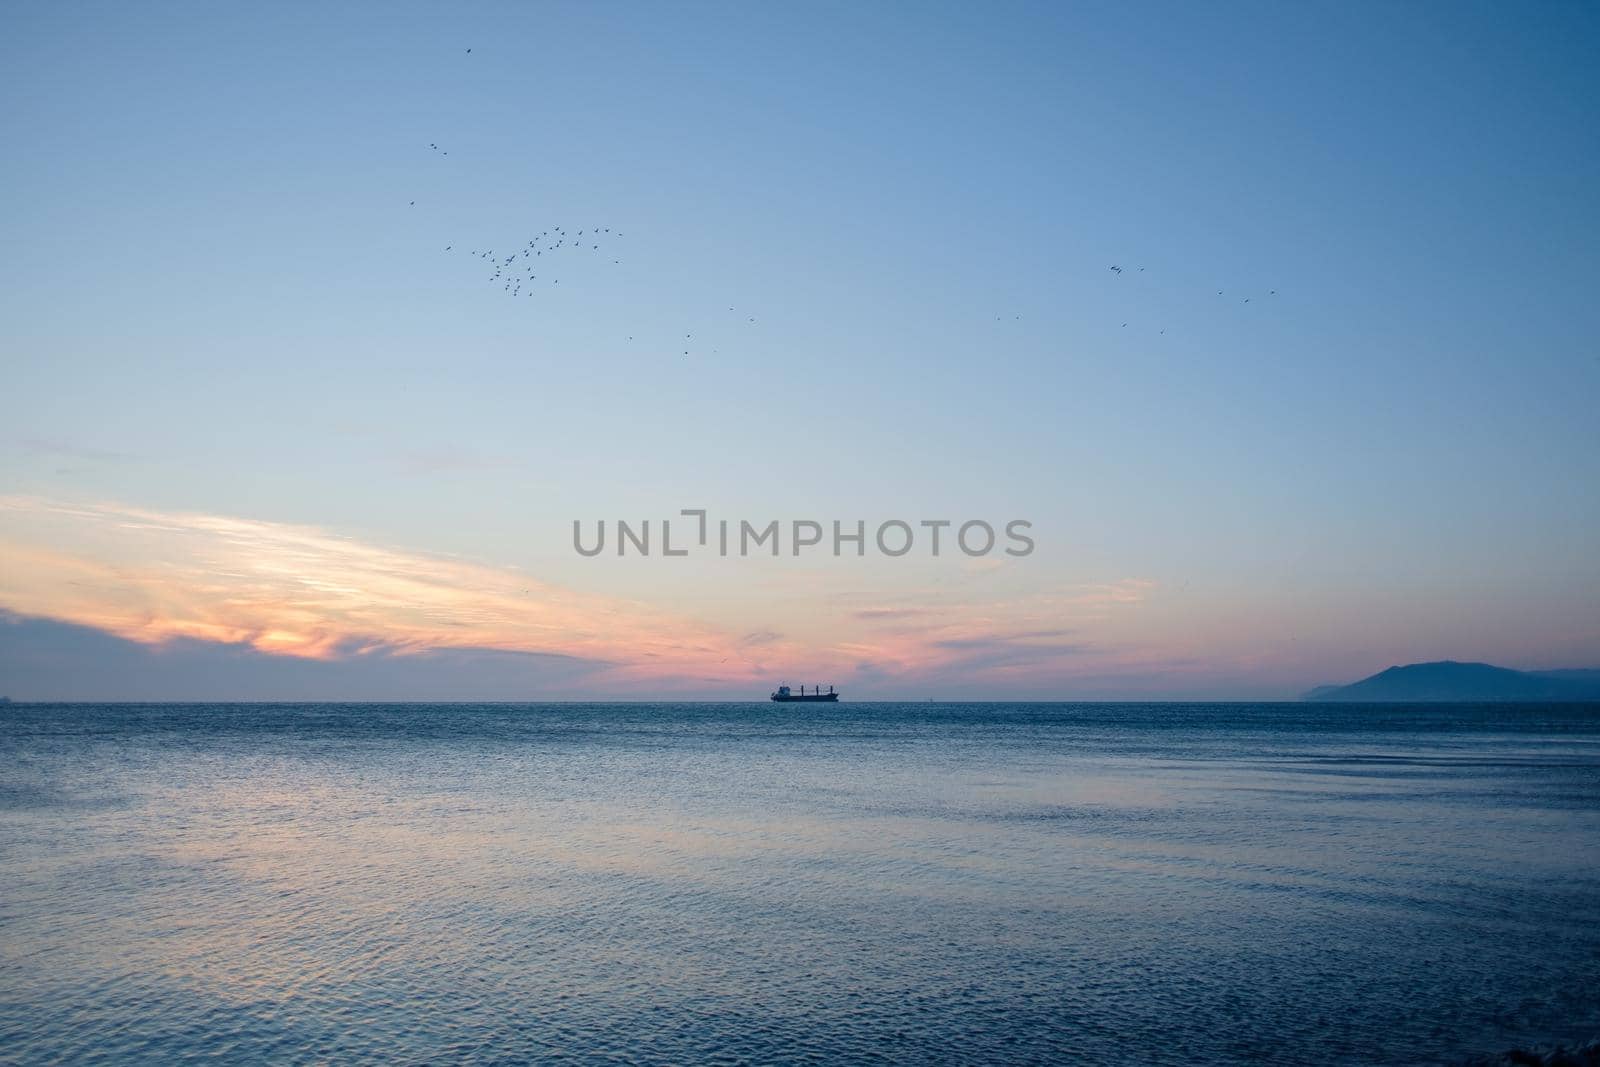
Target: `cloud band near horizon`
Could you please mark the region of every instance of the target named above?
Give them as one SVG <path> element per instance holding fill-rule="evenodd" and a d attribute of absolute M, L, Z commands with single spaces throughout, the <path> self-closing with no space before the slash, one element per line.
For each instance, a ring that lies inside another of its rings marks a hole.
<path fill-rule="evenodd" d="M 8 562 L 0 574 L 0 610 L 85 627 L 149 647 L 192 641 L 247 648 L 264 656 L 326 661 L 472 651 L 567 657 L 591 667 L 596 692 L 673 692 L 726 686 L 741 693 L 779 677 L 810 678 L 820 669 L 837 682 L 949 677 L 1002 684 L 1089 667 L 1104 671 L 1108 660 L 1079 629 L 1109 607 L 1137 604 L 1152 583 L 1135 580 L 992 603 L 921 601 L 847 609 L 827 642 L 807 642 L 767 628 L 734 630 L 638 601 L 581 592 L 534 578 L 514 568 L 375 545 L 309 526 L 129 506 L 0 496 L 0 545 Z"/>

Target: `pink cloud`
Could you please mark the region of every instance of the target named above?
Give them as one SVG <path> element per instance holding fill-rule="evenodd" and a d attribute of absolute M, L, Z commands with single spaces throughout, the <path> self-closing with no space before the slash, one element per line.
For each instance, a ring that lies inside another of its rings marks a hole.
<path fill-rule="evenodd" d="M 1143 579 L 1046 589 L 986 600 L 971 586 L 957 599 L 936 591 L 818 598 L 816 590 L 796 590 L 771 607 L 773 619 L 811 623 L 809 639 L 763 625 L 717 626 L 652 604 L 590 593 L 534 579 L 514 569 L 359 541 L 311 526 L 102 503 L 70 503 L 27 497 L 0 497 L 0 609 L 87 626 L 151 646 L 182 639 L 248 646 L 263 654 L 321 660 L 459 650 L 555 654 L 602 665 L 597 689 L 663 692 L 714 685 L 741 692 L 783 679 L 847 682 L 854 678 L 1043 684 L 1076 671 L 1112 669 L 1129 654 L 1106 646 L 1096 629 L 1109 615 L 1135 607 L 1153 587 Z M 818 626 L 819 603 L 860 602 L 837 621 Z"/>

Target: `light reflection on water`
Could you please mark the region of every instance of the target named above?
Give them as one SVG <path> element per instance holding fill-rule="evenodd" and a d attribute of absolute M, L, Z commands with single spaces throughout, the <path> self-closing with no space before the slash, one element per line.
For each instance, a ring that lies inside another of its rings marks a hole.
<path fill-rule="evenodd" d="M 1192 1062 L 1432 1062 L 1600 1031 L 1600 708 L 841 706 L 797 713 L 764 705 L 583 706 L 9 707 L 0 719 L 0 1059 L 170 1062 L 185 1059 L 420 1062 L 804 1060 Z"/>

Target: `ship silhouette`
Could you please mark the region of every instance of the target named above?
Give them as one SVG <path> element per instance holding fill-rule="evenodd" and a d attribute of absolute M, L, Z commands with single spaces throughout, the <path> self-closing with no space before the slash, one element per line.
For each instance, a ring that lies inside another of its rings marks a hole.
<path fill-rule="evenodd" d="M 775 702 L 837 702 L 839 696 L 831 685 L 826 693 L 822 692 L 820 686 L 814 687 L 815 691 L 809 695 L 805 691 L 805 686 L 801 685 L 799 694 L 792 693 L 790 686 L 783 685 L 770 695 L 770 699 Z"/>

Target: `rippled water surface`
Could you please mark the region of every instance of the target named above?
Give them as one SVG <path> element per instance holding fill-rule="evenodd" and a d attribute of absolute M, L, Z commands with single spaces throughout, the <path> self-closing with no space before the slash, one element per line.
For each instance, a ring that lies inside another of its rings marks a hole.
<path fill-rule="evenodd" d="M 1205 1063 L 1439 1062 L 1520 1045 L 1600 1035 L 1600 707 L 841 705 L 676 705 L 584 706 L 25 706 L 0 707 L 0 1061 L 227 1062 L 818 1061 Z"/>

